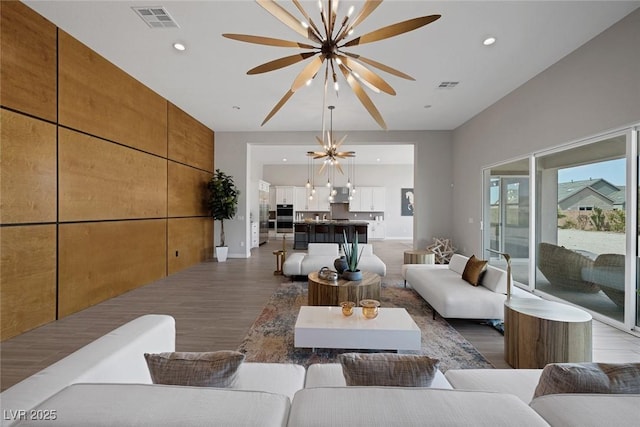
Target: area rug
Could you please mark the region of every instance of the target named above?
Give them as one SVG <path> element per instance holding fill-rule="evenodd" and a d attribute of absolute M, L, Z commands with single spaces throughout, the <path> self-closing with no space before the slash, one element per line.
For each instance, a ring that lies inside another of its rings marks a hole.
<path fill-rule="evenodd" d="M 276 290 L 240 345 L 238 351 L 245 353 L 246 361 L 259 362 L 296 363 L 306 367 L 315 363 L 335 363 L 339 354 L 356 350 L 332 349 L 318 349 L 294 348 L 294 326 L 300 306 L 307 304 L 307 282 L 289 282 L 283 284 Z M 457 331 L 438 315 L 434 321 L 431 309 L 426 303 L 413 289 L 383 285 L 381 293 L 381 307 L 405 307 L 422 332 L 422 349 L 418 352 L 407 352 L 427 355 L 440 360 L 440 369 L 444 372 L 449 369 L 494 368 L 492 364 L 481 354 Z"/>

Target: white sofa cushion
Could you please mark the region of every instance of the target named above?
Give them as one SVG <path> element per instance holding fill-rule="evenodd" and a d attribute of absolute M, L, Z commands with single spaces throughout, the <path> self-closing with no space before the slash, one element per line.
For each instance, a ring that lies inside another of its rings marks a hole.
<path fill-rule="evenodd" d="M 346 386 L 346 381 L 344 377 L 341 364 L 337 363 L 329 363 L 325 364 L 313 364 L 308 367 L 304 386 L 305 388 L 322 387 L 335 387 Z M 441 371 L 437 370 L 430 388 L 452 389 L 451 384 L 445 379 L 445 375 Z"/>
<path fill-rule="evenodd" d="M 369 425 L 382 426 L 481 426 L 549 426 L 534 410 L 512 395 L 483 392 L 472 392 L 456 390 L 438 390 L 430 388 L 364 387 L 319 387 L 317 388 L 306 388 L 297 392 L 290 410 L 289 426 L 303 427 L 310 426 L 365 426 Z"/>
<path fill-rule="evenodd" d="M 244 362 L 239 367 L 236 379 L 230 388 L 238 390 L 255 391 L 261 391 L 285 395 L 292 399 L 297 391 L 304 387 L 306 371 L 304 367 L 300 365 L 287 363 L 268 363 Z"/>
<path fill-rule="evenodd" d="M 637 425 L 640 418 L 640 394 L 557 394 L 553 395 L 546 395 L 535 398 L 529 405 L 550 424 L 554 426 L 578 426 L 582 427 L 625 426 Z"/>
<path fill-rule="evenodd" d="M 295 252 L 288 255 L 283 265 L 283 274 L 286 276 L 296 276 L 301 275 L 301 264 L 306 254 L 299 252 Z"/>
<path fill-rule="evenodd" d="M 464 271 L 464 269 L 469 258 L 461 255 L 459 254 L 454 254 L 451 258 L 449 263 L 448 266 L 449 269 L 457 273 L 461 276 Z"/>
<path fill-rule="evenodd" d="M 495 392 L 512 394 L 521 399 L 524 403 L 529 404 L 532 399 L 542 371 L 541 369 L 453 369 L 447 371 L 444 375 L 453 388 L 458 389 Z"/>
<path fill-rule="evenodd" d="M 36 410 L 55 410 L 57 419 L 50 424 L 83 427 L 89 426 L 98 427 L 124 426 L 128 425 L 147 426 L 173 425 L 178 426 L 204 426 L 211 425 L 244 427 L 249 426 L 266 426 L 281 427 L 286 425 L 290 407 L 289 397 L 271 393 L 210 388 L 138 384 L 75 384 L 64 389 L 39 405 Z M 43 424 L 42 420 L 32 419 L 17 423 L 21 426 L 38 426 Z"/>
<path fill-rule="evenodd" d="M 506 295 L 507 291 L 507 275 L 506 271 L 502 270 L 488 264 L 485 271 L 481 277 L 480 284 L 486 288 L 496 293 L 502 294 Z M 513 287 L 513 280 L 512 285 Z"/>
<path fill-rule="evenodd" d="M 339 256 L 339 245 L 336 243 L 309 243 L 308 245 L 307 254 L 310 256 L 326 256 L 333 257 L 333 260 Z"/>
<path fill-rule="evenodd" d="M 157 353 L 175 351 L 175 320 L 169 315 L 145 315 L 133 320 L 90 343 L 75 352 L 4 391 L 0 396 L 3 410 L 26 410 L 32 408 L 55 393 L 72 384 L 82 382 L 100 382 L 151 383 L 151 379 L 144 356 L 145 352 Z M 11 425 L 10 421 L 2 425 Z"/>

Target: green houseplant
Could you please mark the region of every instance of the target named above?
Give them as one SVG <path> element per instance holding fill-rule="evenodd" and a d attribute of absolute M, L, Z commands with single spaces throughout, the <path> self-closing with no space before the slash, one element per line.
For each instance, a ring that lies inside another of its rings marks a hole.
<path fill-rule="evenodd" d="M 232 176 L 226 174 L 219 169 L 216 169 L 215 173 L 208 183 L 207 186 L 209 192 L 207 202 L 208 209 L 212 218 L 221 222 L 220 233 L 220 245 L 216 247 L 216 256 L 219 262 L 226 261 L 228 250 L 225 240 L 224 224 L 224 220 L 229 220 L 233 218 L 237 212 L 238 200 L 240 192 L 235 185 Z"/>
<path fill-rule="evenodd" d="M 347 263 L 347 267 L 342 274 L 346 280 L 355 281 L 362 279 L 362 272 L 357 268 L 364 248 L 359 248 L 357 234 L 355 234 L 352 244 L 347 242 L 346 233 L 344 232 L 344 242 L 342 246 L 345 258 Z"/>

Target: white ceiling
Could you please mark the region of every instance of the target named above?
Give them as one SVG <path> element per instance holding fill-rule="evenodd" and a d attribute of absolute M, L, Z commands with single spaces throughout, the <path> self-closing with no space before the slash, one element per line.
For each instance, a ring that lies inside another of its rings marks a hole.
<path fill-rule="evenodd" d="M 249 76 L 246 71 L 262 63 L 299 52 L 295 49 L 253 45 L 223 38 L 222 32 L 261 35 L 298 41 L 305 41 L 253 1 L 52 1 L 24 0 L 32 8 L 112 62 L 217 132 L 254 131 L 320 131 L 324 97 L 320 78 L 301 90 L 264 126 L 260 125 L 267 114 L 285 93 L 306 62 L 265 74 Z M 409 81 L 379 72 L 397 92 L 397 96 L 369 93 L 391 130 L 449 130 L 454 129 L 586 42 L 640 6 L 640 1 L 415 1 L 386 0 L 357 29 L 358 35 L 404 20 L 424 15 L 441 14 L 441 19 L 420 29 L 392 38 L 350 49 L 355 53 L 372 58 L 413 76 L 417 81 Z M 336 105 L 333 126 L 335 130 L 376 130 L 380 129 L 342 80 L 339 99 L 331 92 L 327 103 Z M 151 29 L 132 11 L 131 6 L 163 6 L 181 27 L 171 29 Z M 351 3 L 360 9 L 363 1 L 341 1 L 338 16 L 342 18 Z M 318 22 L 317 2 L 302 1 L 305 9 Z M 442 81 L 460 81 L 455 89 L 437 89 Z M 481 42 L 488 34 L 498 38 L 494 46 L 484 47 Z M 186 52 L 178 52 L 171 46 L 178 40 L 187 46 Z M 290 2 L 280 1 L 296 17 L 298 12 Z"/>

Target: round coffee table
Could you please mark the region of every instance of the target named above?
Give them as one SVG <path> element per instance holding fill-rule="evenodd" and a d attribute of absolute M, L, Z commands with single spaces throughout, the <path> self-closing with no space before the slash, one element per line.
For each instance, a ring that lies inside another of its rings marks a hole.
<path fill-rule="evenodd" d="M 381 277 L 375 273 L 369 272 L 363 272 L 363 278 L 359 281 L 350 281 L 343 279 L 339 279 L 333 282 L 318 278 L 318 272 L 313 272 L 308 274 L 308 305 L 313 306 L 336 306 L 343 301 L 353 301 L 358 305 L 361 299 L 380 299 L 381 281 Z"/>

